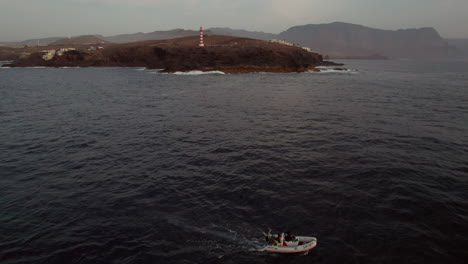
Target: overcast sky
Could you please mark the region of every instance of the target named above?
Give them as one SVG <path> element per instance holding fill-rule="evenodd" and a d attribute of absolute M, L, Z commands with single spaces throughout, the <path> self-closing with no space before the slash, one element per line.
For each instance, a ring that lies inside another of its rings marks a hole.
<path fill-rule="evenodd" d="M 177 28 L 196 29 L 201 25 L 205 27 L 225 27 L 278 33 L 296 25 L 328 23 L 338 21 L 364 25 L 370 27 L 393 30 L 403 28 L 433 27 L 445 38 L 468 38 L 468 0 L 0 0 L 0 41 L 17 41 L 32 38 L 58 36 L 72 36 L 88 34 L 101 34 L 106 36 L 126 33 L 147 32 Z"/>

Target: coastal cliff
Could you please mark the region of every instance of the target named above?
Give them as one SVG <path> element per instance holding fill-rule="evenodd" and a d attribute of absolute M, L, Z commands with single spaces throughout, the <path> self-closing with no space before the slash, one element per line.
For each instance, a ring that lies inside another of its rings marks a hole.
<path fill-rule="evenodd" d="M 287 43 L 283 43 L 225 36 L 205 36 L 205 47 L 198 47 L 199 38 L 195 36 L 159 41 L 146 41 L 122 44 L 109 45 L 101 50 L 74 49 L 63 52 L 60 56 L 52 54 L 50 58 L 44 59 L 44 52 L 33 53 L 27 58 L 16 60 L 12 66 L 20 67 L 31 66 L 61 67 L 66 66 L 78 66 L 82 67 L 95 66 L 145 67 L 152 69 L 161 69 L 165 72 L 188 71 L 194 70 L 209 71 L 222 71 L 228 73 L 267 72 L 291 72 L 320 71 L 315 67 L 326 65 L 338 65 L 331 62 L 325 62 L 321 55 L 310 50 Z"/>

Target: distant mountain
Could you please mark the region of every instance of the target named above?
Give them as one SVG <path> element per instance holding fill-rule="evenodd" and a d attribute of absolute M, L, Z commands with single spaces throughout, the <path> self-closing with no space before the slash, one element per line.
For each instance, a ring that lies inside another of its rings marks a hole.
<path fill-rule="evenodd" d="M 101 40 L 114 43 L 125 43 L 141 41 L 148 40 L 157 40 L 170 39 L 189 36 L 194 36 L 199 35 L 199 31 L 191 30 L 177 29 L 172 30 L 164 31 L 156 31 L 148 33 L 142 33 L 142 32 L 131 34 L 125 34 L 105 37 L 100 35 L 93 35 Z M 56 45 L 56 41 L 60 40 L 59 45 L 65 45 L 71 43 L 67 41 L 60 41 L 68 39 L 64 37 L 51 37 L 53 38 L 34 39 L 18 42 L 0 42 L 0 45 L 9 46 L 22 46 L 26 45 L 31 46 L 37 46 L 35 45 L 45 46 L 50 44 L 52 45 Z M 70 38 L 73 39 L 80 38 L 85 36 L 81 36 Z M 212 32 L 206 31 L 207 35 Z M 89 43 L 94 42 L 92 41 L 88 41 Z"/>
<path fill-rule="evenodd" d="M 278 38 L 309 47 L 325 55 L 328 55 L 333 58 L 351 57 L 384 56 L 397 59 L 450 59 L 455 58 L 460 55 L 460 51 L 454 47 L 449 45 L 433 28 L 405 29 L 397 30 L 396 31 L 375 29 L 359 25 L 339 22 L 327 24 L 313 24 L 293 27 L 279 34 Z"/>
<path fill-rule="evenodd" d="M 115 43 L 126 43 L 139 41 L 150 40 L 157 40 L 170 39 L 190 36 L 194 36 L 199 35 L 199 31 L 191 30 L 177 29 L 172 30 L 164 31 L 156 31 L 148 33 L 143 33 L 141 32 L 133 34 L 127 34 L 105 37 L 102 38 L 108 41 Z"/>
<path fill-rule="evenodd" d="M 446 40 L 449 44 L 450 45 L 455 47 L 459 50 L 463 52 L 464 58 L 468 58 L 468 38 L 466 39 L 446 39 Z"/>
<path fill-rule="evenodd" d="M 429 27 L 416 29 L 384 30 L 371 28 L 360 25 L 338 22 L 327 24 L 312 24 L 292 27 L 285 31 L 278 34 L 227 28 L 210 28 L 205 31 L 205 35 L 221 35 L 243 37 L 263 40 L 278 39 L 306 47 L 333 58 L 386 59 L 453 59 L 468 58 L 468 40 L 464 39 L 452 40 L 444 40 L 435 29 Z M 174 30 L 119 35 L 105 37 L 97 35 L 93 37 L 114 43 L 126 43 L 139 41 L 172 39 L 182 37 L 197 36 L 200 31 L 194 30 L 174 29 Z M 38 41 L 42 45 L 52 44 L 60 38 L 48 38 L 31 40 L 20 42 L 15 45 L 0 42 L 6 46 L 37 45 Z M 70 42 L 61 42 L 65 45 Z"/>
<path fill-rule="evenodd" d="M 195 30 L 173 29 L 175 30 L 161 31 L 156 31 L 148 33 L 142 33 L 142 32 L 131 34 L 127 34 L 112 36 L 104 37 L 102 38 L 106 40 L 115 43 L 126 43 L 139 41 L 152 40 L 160 40 L 178 38 L 182 37 L 195 36 L 199 35 L 199 30 Z M 253 31 L 242 30 L 238 30 L 227 28 L 210 28 L 205 30 L 205 35 L 220 35 L 242 37 L 264 40 L 276 39 L 276 34 Z"/>
<path fill-rule="evenodd" d="M 50 43 L 48 44 L 51 45 L 93 45 L 109 43 L 109 41 L 103 39 L 97 36 L 92 35 L 88 35 L 86 36 L 82 36 L 70 38 L 63 38 Z"/>
<path fill-rule="evenodd" d="M 31 39 L 23 41 L 17 42 L 0 42 L 1 45 L 8 46 L 26 46 L 24 45 L 31 46 L 44 46 L 48 45 L 48 44 L 63 38 L 65 37 L 48 37 L 50 38 Z"/>
<path fill-rule="evenodd" d="M 235 36 L 239 37 L 243 37 L 255 39 L 266 40 L 276 39 L 277 38 L 277 34 L 267 33 L 260 31 L 251 31 L 227 28 L 209 28 L 207 31 L 217 35 Z"/>

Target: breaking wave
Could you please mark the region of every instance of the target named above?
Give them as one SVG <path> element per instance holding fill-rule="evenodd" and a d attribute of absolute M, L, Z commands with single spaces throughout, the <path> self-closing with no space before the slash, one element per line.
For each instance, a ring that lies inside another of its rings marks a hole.
<path fill-rule="evenodd" d="M 183 72 L 178 71 L 173 73 L 173 74 L 178 75 L 199 75 L 216 74 L 225 74 L 224 72 L 220 71 L 209 71 L 203 72 L 205 71 L 193 70 L 195 71 Z"/>
<path fill-rule="evenodd" d="M 3 65 L 8 64 L 13 62 L 11 61 L 0 61 L 0 68 L 11 68 L 9 67 L 3 67 Z"/>
<path fill-rule="evenodd" d="M 349 69 L 336 67 L 328 66 L 318 66 L 317 69 L 320 69 L 320 72 L 316 72 L 310 71 L 310 73 L 315 73 L 324 74 L 329 73 L 348 74 L 357 74 L 358 72 L 358 70 L 354 69 Z"/>
<path fill-rule="evenodd" d="M 137 71 L 151 72 L 151 73 L 155 72 L 159 72 L 163 70 L 164 69 L 151 69 L 144 67 L 136 67 L 138 68 L 133 68 Z"/>

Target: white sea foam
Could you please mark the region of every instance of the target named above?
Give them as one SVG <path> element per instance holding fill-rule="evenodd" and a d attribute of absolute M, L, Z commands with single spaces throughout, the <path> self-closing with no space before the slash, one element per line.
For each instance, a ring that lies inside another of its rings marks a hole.
<path fill-rule="evenodd" d="M 172 74 L 179 75 L 199 75 L 216 74 L 225 74 L 224 72 L 220 71 L 210 71 L 202 72 L 204 71 L 193 70 L 195 71 L 183 72 L 179 72 L 181 71 L 175 72 Z"/>
<path fill-rule="evenodd" d="M 0 68 L 12 68 L 10 67 L 3 67 L 3 65 L 8 64 L 13 62 L 11 61 L 0 61 Z"/>
<path fill-rule="evenodd" d="M 150 73 L 158 73 L 164 69 L 152 69 L 144 68 L 143 71 Z"/>
<path fill-rule="evenodd" d="M 349 69 L 341 68 L 330 66 L 317 66 L 319 67 L 315 67 L 321 71 L 319 72 L 309 71 L 309 73 L 327 74 L 328 73 L 347 74 L 356 74 L 359 72 L 355 69 Z"/>

